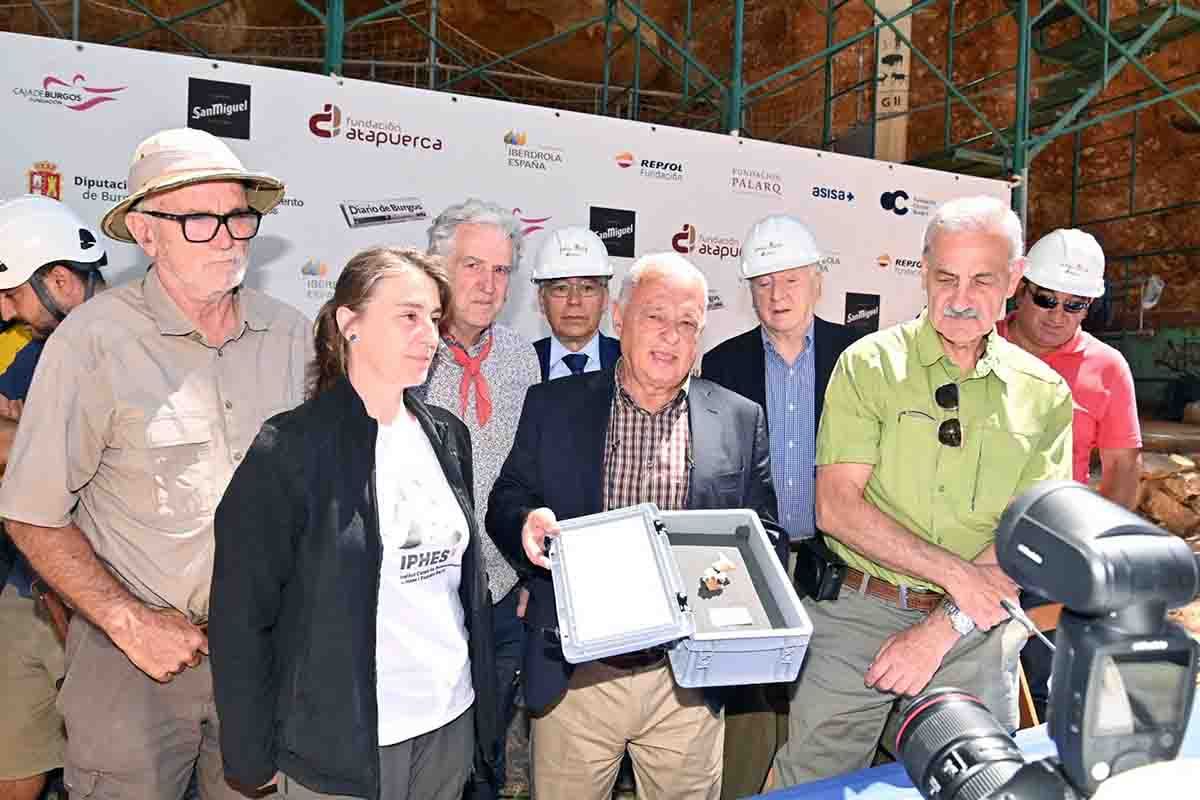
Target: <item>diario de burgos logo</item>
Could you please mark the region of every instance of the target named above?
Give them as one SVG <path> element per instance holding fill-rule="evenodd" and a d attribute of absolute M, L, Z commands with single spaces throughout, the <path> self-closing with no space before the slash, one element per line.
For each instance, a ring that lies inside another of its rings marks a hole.
<path fill-rule="evenodd" d="M 884 192 L 880 195 L 880 206 L 884 211 L 893 213 L 898 216 L 904 216 L 911 212 L 914 216 L 921 217 L 928 216 L 936 205 L 936 201 L 915 195 L 911 195 L 904 189 Z"/>
<path fill-rule="evenodd" d="M 400 197 L 358 202 L 341 202 L 340 206 L 348 227 L 352 229 L 372 226 L 425 220 L 429 217 L 420 197 Z"/>
<path fill-rule="evenodd" d="M 62 187 L 62 177 L 58 170 L 57 165 L 48 161 L 36 161 L 27 173 L 28 181 L 28 192 L 61 201 Z"/>
<path fill-rule="evenodd" d="M 678 253 L 712 256 L 721 260 L 739 257 L 741 250 L 740 241 L 735 237 L 709 236 L 701 235 L 693 224 L 684 224 L 678 233 L 673 236 L 671 241 L 673 249 Z"/>
<path fill-rule="evenodd" d="M 251 102 L 251 87 L 245 84 L 194 78 L 189 78 L 188 99 L 188 127 L 205 131 L 217 136 L 250 140 Z"/>
<path fill-rule="evenodd" d="M 817 199 L 825 199 L 852 203 L 855 197 L 852 191 L 838 187 L 816 185 L 812 187 L 812 196 Z"/>
<path fill-rule="evenodd" d="M 332 297 L 337 283 L 333 278 L 329 265 L 325 262 L 315 258 L 310 258 L 300 267 L 300 273 L 306 296 L 311 300 L 326 301 Z"/>
<path fill-rule="evenodd" d="M 336 104 L 323 104 L 322 110 L 309 118 L 308 125 L 310 132 L 319 138 L 326 139 L 341 138 L 347 141 L 379 147 L 387 146 L 404 149 L 441 151 L 446 146 L 440 137 L 407 132 L 401 124 L 395 121 L 353 117 L 342 111 Z"/>
<path fill-rule="evenodd" d="M 897 274 L 914 275 L 920 275 L 923 263 L 919 259 L 905 258 L 892 259 L 888 254 L 884 253 L 877 257 L 877 264 L 879 268 L 885 270 L 894 265 Z"/>
<path fill-rule="evenodd" d="M 589 210 L 589 227 L 603 242 L 610 256 L 617 257 L 634 258 L 635 252 L 636 212 L 632 210 L 611 208 L 592 205 Z"/>
<path fill-rule="evenodd" d="M 565 161 L 564 151 L 559 148 L 529 144 L 527 132 L 511 130 L 505 134 L 503 138 L 508 166 L 516 168 L 545 171 L 561 166 Z"/>
<path fill-rule="evenodd" d="M 528 236 L 536 232 L 544 229 L 545 225 L 552 217 L 552 215 L 542 217 L 526 214 L 519 208 L 515 208 L 511 210 L 518 219 L 522 226 L 521 233 L 522 237 Z"/>
<path fill-rule="evenodd" d="M 731 190 L 736 193 L 775 197 L 783 198 L 783 182 L 780 174 L 758 169 L 747 169 L 735 167 L 731 170 L 730 185 Z"/>
<path fill-rule="evenodd" d="M 12 91 L 16 95 L 24 97 L 31 102 L 53 105 L 61 105 L 73 111 L 86 111 L 103 104 L 116 101 L 119 93 L 125 90 L 128 86 L 114 86 L 104 87 L 90 85 L 83 73 L 75 73 L 69 82 L 54 75 L 48 75 L 43 78 L 40 87 L 14 87 Z"/>

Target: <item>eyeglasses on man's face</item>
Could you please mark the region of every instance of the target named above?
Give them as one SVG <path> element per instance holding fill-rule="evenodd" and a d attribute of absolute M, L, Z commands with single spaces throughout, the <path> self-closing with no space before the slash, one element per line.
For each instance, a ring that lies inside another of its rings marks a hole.
<path fill-rule="evenodd" d="M 207 243 L 216 237 L 221 227 L 225 226 L 231 238 L 238 241 L 244 241 L 254 238 L 258 232 L 262 217 L 261 213 L 253 209 L 242 209 L 225 214 L 199 213 L 176 214 L 165 212 L 142 209 L 138 209 L 138 213 L 157 218 L 177 222 L 181 227 L 185 240 L 192 243 Z"/>
<path fill-rule="evenodd" d="M 549 281 L 545 286 L 546 294 L 555 299 L 566 299 L 573 293 L 584 299 L 594 299 L 600 296 L 606 287 L 601 281 L 594 279 L 578 279 L 574 282 L 566 280 Z"/>
<path fill-rule="evenodd" d="M 1082 313 L 1090 307 L 1092 300 L 1067 300 L 1061 301 L 1048 291 L 1030 282 L 1028 285 L 1033 303 L 1040 308 L 1047 310 L 1053 310 L 1061 304 L 1065 312 L 1072 314 Z"/>

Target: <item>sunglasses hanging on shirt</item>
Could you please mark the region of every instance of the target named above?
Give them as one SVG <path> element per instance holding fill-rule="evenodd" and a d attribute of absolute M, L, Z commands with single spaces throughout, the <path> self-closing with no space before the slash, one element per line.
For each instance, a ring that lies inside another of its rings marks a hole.
<path fill-rule="evenodd" d="M 948 447 L 959 447 L 962 443 L 962 429 L 960 420 L 955 417 L 944 421 L 939 426 L 937 435 L 939 443 Z M 950 411 L 957 411 L 959 400 L 958 384 L 954 383 L 947 383 L 937 388 L 935 392 L 935 401 L 940 408 Z"/>

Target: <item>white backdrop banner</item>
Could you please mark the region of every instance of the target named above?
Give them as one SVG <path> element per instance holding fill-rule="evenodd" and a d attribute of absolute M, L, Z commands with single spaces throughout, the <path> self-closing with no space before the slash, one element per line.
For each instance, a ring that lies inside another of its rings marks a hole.
<path fill-rule="evenodd" d="M 547 230 L 570 224 L 589 225 L 606 241 L 620 277 L 635 255 L 672 249 L 686 254 L 706 273 L 712 290 L 705 349 L 756 324 L 747 287 L 738 277 L 740 241 L 756 219 L 771 213 L 792 213 L 813 227 L 829 266 L 817 315 L 874 329 L 913 317 L 923 305 L 920 271 L 921 234 L 932 208 L 947 198 L 984 193 L 1010 201 L 1007 183 L 745 139 L 383 84 L 0 32 L 5 64 L 0 106 L 5 132 L 0 197 L 36 191 L 62 200 L 97 225 L 106 209 L 125 195 L 129 160 L 138 142 L 159 129 L 192 126 L 224 137 L 249 168 L 270 172 L 287 182 L 287 199 L 266 221 L 251 250 L 252 266 L 246 281 L 314 316 L 351 254 L 375 244 L 426 245 L 427 226 L 444 207 L 474 195 L 513 209 L 523 224 L 525 254 L 502 318 L 533 339 L 547 333 L 529 279 L 532 255 Z M 147 263 L 137 248 L 108 240 L 110 282 L 133 278 Z"/>

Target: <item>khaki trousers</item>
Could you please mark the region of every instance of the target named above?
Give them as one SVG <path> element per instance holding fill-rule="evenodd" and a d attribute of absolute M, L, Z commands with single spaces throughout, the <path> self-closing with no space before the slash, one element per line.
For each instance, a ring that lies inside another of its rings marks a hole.
<path fill-rule="evenodd" d="M 666 661 L 634 670 L 615 668 L 598 661 L 577 666 L 562 701 L 532 723 L 532 781 L 536 800 L 601 800 L 611 797 L 622 755 L 628 747 L 634 767 L 638 797 L 644 800 L 718 800 L 720 795 L 724 728 L 723 718 L 709 708 L 699 690 L 677 687 Z"/>
<path fill-rule="evenodd" d="M 902 698 L 864 686 L 864 676 L 885 638 L 923 620 L 923 613 L 902 609 L 844 587 L 837 601 L 817 603 L 806 597 L 802 602 L 813 623 L 814 631 L 790 706 L 788 740 L 775 757 L 776 789 L 851 772 L 870 766 L 890 714 Z M 1004 727 L 1011 731 L 1017 727 L 1017 663 L 1026 632 L 1011 620 L 985 633 L 977 630 L 960 639 L 948 654 L 924 691 L 945 687 L 961 688 L 981 699 Z"/>
<path fill-rule="evenodd" d="M 67 749 L 64 779 L 73 800 L 176 800 L 183 797 L 195 769 L 200 800 L 244 800 L 243 796 L 225 783 L 218 739 L 219 729 L 213 697 L 211 671 L 207 656 L 197 667 L 186 669 L 168 683 L 158 683 L 136 668 L 119 648 L 80 614 L 72 617 L 66 648 L 67 672 L 57 703 L 67 728 Z"/>

